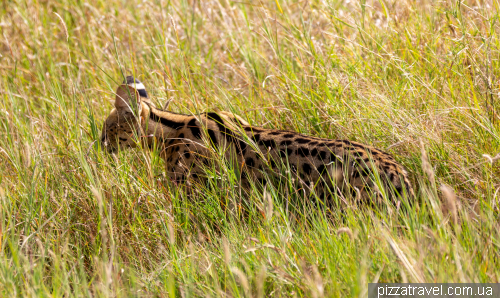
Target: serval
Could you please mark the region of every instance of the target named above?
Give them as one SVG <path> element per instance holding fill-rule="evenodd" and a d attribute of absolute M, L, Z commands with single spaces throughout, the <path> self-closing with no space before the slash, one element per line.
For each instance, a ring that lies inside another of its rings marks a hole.
<path fill-rule="evenodd" d="M 407 172 L 391 155 L 371 146 L 348 140 L 335 140 L 310 136 L 291 131 L 268 129 L 251 125 L 240 117 L 228 112 L 209 112 L 197 115 L 185 115 L 163 110 L 154 106 L 150 100 L 143 84 L 130 75 L 116 91 L 115 106 L 104 123 L 101 141 L 109 153 L 119 149 L 137 147 L 141 142 L 145 147 L 160 146 L 161 157 L 165 160 L 166 173 L 168 177 L 177 182 L 187 179 L 204 179 L 204 166 L 216 150 L 222 150 L 229 159 L 235 156 L 242 173 L 241 177 L 243 186 L 248 185 L 250 179 L 264 184 L 267 176 L 283 172 L 279 169 L 288 169 L 306 190 L 322 194 L 335 193 L 345 194 L 350 193 L 358 200 L 379 200 L 383 191 L 395 202 L 398 196 L 414 197 L 414 192 L 409 180 Z"/>

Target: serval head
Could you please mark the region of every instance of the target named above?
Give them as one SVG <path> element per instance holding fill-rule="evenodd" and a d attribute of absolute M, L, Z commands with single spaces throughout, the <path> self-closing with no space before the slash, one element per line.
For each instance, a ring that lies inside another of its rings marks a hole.
<path fill-rule="evenodd" d="M 103 126 L 101 138 L 101 142 L 103 146 L 110 153 L 115 152 L 120 149 L 137 147 L 137 137 L 142 135 L 141 121 L 142 105 L 142 101 L 147 100 L 148 95 L 143 84 L 132 76 L 128 76 L 124 82 L 117 88 L 114 106 L 115 106 L 106 120 Z"/>

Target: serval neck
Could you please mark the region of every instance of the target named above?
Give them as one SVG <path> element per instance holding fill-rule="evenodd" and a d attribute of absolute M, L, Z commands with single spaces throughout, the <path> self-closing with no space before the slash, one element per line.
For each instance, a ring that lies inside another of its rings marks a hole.
<path fill-rule="evenodd" d="M 142 120 L 142 127 L 144 131 L 147 135 L 156 137 L 160 139 L 171 137 L 177 134 L 177 131 L 185 126 L 186 124 L 193 116 L 166 111 L 156 108 L 150 103 L 146 102 L 142 102 L 142 111 L 141 116 Z"/>

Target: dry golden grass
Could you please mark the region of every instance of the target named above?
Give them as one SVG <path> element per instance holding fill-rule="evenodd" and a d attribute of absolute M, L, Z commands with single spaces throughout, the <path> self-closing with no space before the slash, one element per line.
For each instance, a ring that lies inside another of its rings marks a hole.
<path fill-rule="evenodd" d="M 241 1 L 211 0 L 197 1 L 88 1 L 4 1 L 0 6 L 0 288 L 1 296 L 145 296 L 342 297 L 363 295 L 368 282 L 499 282 L 500 111 L 499 88 L 500 71 L 499 1 L 473 1 Z M 243 196 L 237 189 L 236 172 L 229 166 L 207 171 L 215 178 L 189 198 L 184 190 L 162 179 L 163 163 L 156 152 L 133 150 L 113 158 L 103 153 L 98 144 L 101 125 L 112 105 L 113 92 L 125 73 L 141 78 L 158 107 L 171 100 L 168 109 L 189 114 L 214 109 L 234 111 L 255 125 L 293 130 L 329 138 L 346 138 L 370 144 L 392 153 L 410 171 L 418 192 L 418 203 L 410 208 L 387 206 L 384 210 L 348 209 L 345 214 L 328 214 L 313 208 L 301 194 L 286 183 Z M 246 219 L 223 212 L 220 201 L 246 203 L 250 211 Z"/>

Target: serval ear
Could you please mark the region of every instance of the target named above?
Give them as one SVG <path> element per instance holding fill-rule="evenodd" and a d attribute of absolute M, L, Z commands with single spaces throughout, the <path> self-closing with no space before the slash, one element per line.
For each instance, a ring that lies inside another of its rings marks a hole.
<path fill-rule="evenodd" d="M 141 97 L 138 91 L 134 88 L 128 85 L 120 85 L 116 91 L 115 106 L 116 110 L 124 110 L 131 111 L 135 110 L 140 107 Z"/>

